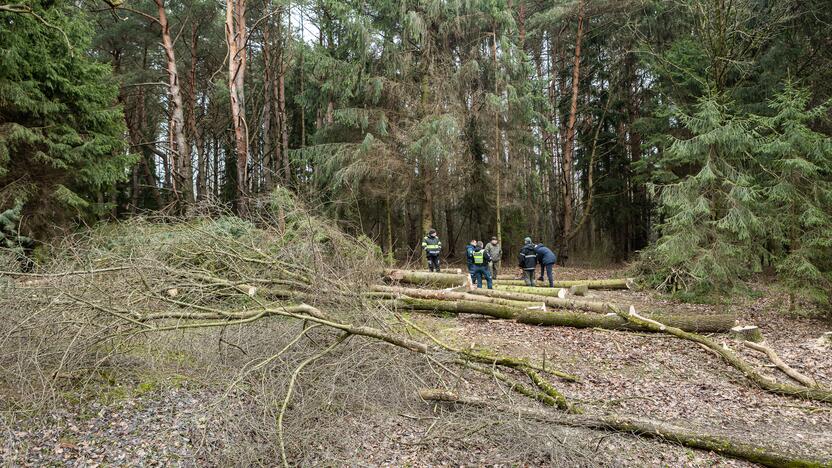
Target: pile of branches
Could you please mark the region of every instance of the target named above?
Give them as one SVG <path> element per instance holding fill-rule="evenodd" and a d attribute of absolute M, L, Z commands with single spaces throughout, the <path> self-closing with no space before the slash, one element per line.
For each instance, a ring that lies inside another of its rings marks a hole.
<path fill-rule="evenodd" d="M 242 408 L 254 405 L 271 417 L 257 419 L 257 428 L 240 423 L 237 435 L 257 433 L 259 446 L 244 454 L 248 463 L 300 463 L 313 461 L 311 427 L 322 430 L 318 421 L 340 400 L 344 412 L 355 396 L 357 376 L 373 375 L 377 382 L 362 377 L 365 392 L 381 387 L 402 406 L 426 400 L 508 412 L 510 398 L 484 399 L 464 396 L 465 389 L 499 386 L 546 408 L 527 412 L 530 419 L 572 426 L 636 434 L 771 465 L 820 462 L 720 436 L 687 431 L 663 423 L 617 415 L 599 415 L 560 392 L 558 382 L 580 382 L 581 378 L 559 370 L 556 365 L 448 342 L 413 319 L 412 313 L 438 310 L 489 315 L 531 324 L 578 326 L 575 317 L 563 323 L 546 322 L 570 309 L 582 309 L 582 321 L 594 316 L 607 320 L 610 327 L 668 333 L 709 347 L 762 387 L 777 393 L 832 402 L 832 393 L 825 389 L 792 386 L 768 381 L 735 355 L 707 337 L 660 321 L 668 317 L 641 314 L 614 304 L 590 304 L 573 299 L 532 295 L 519 291 L 472 292 L 431 290 L 378 285 L 383 270 L 380 251 L 369 239 L 354 238 L 312 215 L 283 191 L 260 203 L 255 219 L 243 220 L 230 216 L 195 216 L 185 219 L 139 219 L 103 226 L 73 236 L 52 249 L 51 262 L 34 273 L 6 272 L 4 308 L 13 311 L 0 330 L 0 347 L 9 351 L 0 356 L 0 384 L 15 390 L 10 401 L 20 402 L 37 394 L 42 405 L 61 398 L 67 388 L 84 388 L 142 349 L 165 346 L 225 350 L 219 363 L 211 350 L 194 357 L 214 372 L 224 369 L 234 377 L 224 381 L 222 398 Z M 305 388 L 325 387 L 318 405 L 296 404 L 299 380 L 310 382 Z M 229 443 L 214 460 L 241 462 L 241 455 Z M 558 314 L 528 312 L 540 303 L 559 310 Z M 308 371 L 323 361 L 335 363 L 320 370 L 310 377 Z M 473 383 L 471 375 L 484 376 Z M 495 388 L 490 395 L 503 395 Z"/>

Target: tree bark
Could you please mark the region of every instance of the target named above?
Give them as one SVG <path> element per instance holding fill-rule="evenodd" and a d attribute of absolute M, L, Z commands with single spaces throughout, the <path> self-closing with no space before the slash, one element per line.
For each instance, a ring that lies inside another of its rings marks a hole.
<path fill-rule="evenodd" d="M 573 195 L 573 158 L 575 134 L 575 125 L 577 113 L 577 102 L 579 90 L 580 74 L 581 51 L 584 27 L 584 0 L 578 0 L 578 25 L 576 37 L 574 60 L 572 75 L 570 108 L 564 144 L 563 161 L 563 232 L 561 249 L 562 257 L 568 255 L 568 244 L 573 222 L 573 209 L 572 205 Z"/>
<path fill-rule="evenodd" d="M 246 33 L 245 12 L 246 4 L 245 0 L 226 0 L 226 11 L 225 30 L 229 53 L 229 75 L 228 80 L 235 142 L 237 177 L 236 209 L 238 214 L 245 217 L 248 213 L 248 144 L 247 127 L 245 117 L 244 79 L 246 63 Z"/>
<path fill-rule="evenodd" d="M 434 311 L 483 315 L 500 319 L 512 320 L 529 325 L 544 326 L 560 326 L 578 328 L 597 328 L 613 330 L 642 331 L 657 331 L 644 325 L 632 323 L 615 314 L 604 315 L 569 312 L 564 310 L 550 311 L 537 310 L 502 304 L 465 300 L 422 299 L 409 297 L 404 297 L 397 300 L 398 305 L 420 311 Z M 708 333 L 727 331 L 734 323 L 734 316 L 724 315 L 656 314 L 651 314 L 646 318 L 667 323 L 681 330 Z"/>
<path fill-rule="evenodd" d="M 571 280 L 555 281 L 555 288 L 535 288 L 519 286 L 524 283 L 519 280 L 497 280 L 496 284 L 499 288 L 509 291 L 541 295 L 557 295 L 559 288 L 567 288 L 577 285 L 586 285 L 591 289 L 633 289 L 633 280 L 629 278 L 621 278 L 619 279 L 584 280 Z M 391 279 L 404 283 L 444 287 L 454 287 L 464 285 L 466 275 L 445 273 L 429 273 L 421 271 L 401 270 L 388 270 L 384 273 Z"/>
<path fill-rule="evenodd" d="M 165 8 L 164 0 L 155 0 L 158 11 L 158 22 L 161 28 L 162 43 L 165 54 L 168 79 L 168 93 L 170 97 L 170 117 L 171 149 L 174 159 L 170 165 L 173 193 L 184 209 L 193 199 L 190 149 L 185 138 L 185 122 L 183 108 L 183 102 L 176 62 L 174 49 Z"/>

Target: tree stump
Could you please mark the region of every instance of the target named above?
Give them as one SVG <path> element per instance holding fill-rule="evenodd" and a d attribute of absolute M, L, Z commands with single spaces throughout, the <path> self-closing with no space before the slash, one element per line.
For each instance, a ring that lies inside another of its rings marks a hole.
<path fill-rule="evenodd" d="M 738 326 L 731 328 L 731 336 L 735 339 L 741 341 L 748 341 L 756 343 L 760 343 L 764 340 L 763 336 L 760 330 L 757 326 L 752 326 Z"/>
<path fill-rule="evenodd" d="M 585 296 L 588 292 L 588 285 L 584 284 L 580 284 L 582 285 L 575 285 L 570 287 L 569 290 L 569 294 L 579 296 Z"/>

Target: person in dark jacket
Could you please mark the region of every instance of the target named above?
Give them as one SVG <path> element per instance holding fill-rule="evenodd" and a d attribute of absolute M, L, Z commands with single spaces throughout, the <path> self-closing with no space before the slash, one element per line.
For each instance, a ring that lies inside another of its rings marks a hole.
<path fill-rule="evenodd" d="M 540 266 L 540 275 L 538 278 L 539 281 L 543 281 L 544 268 L 548 278 L 549 287 L 554 287 L 553 267 L 557 260 L 557 257 L 552 250 L 546 247 L 542 243 L 535 246 L 534 251 L 536 255 L 537 262 Z"/>
<path fill-rule="evenodd" d="M 474 267 L 473 274 L 476 280 L 477 288 L 482 288 L 482 280 L 484 276 L 486 279 L 488 289 L 493 289 L 492 278 L 489 268 L 489 264 L 492 260 L 488 252 L 484 249 L 482 241 L 477 243 L 477 244 L 472 253 Z"/>
<path fill-rule="evenodd" d="M 426 253 L 429 269 L 432 272 L 440 272 L 440 255 L 442 247 L 442 243 L 438 237 L 435 229 L 430 229 L 428 235 L 422 239 L 422 248 Z"/>
<path fill-rule="evenodd" d="M 519 262 L 519 266 L 523 271 L 523 278 L 527 286 L 534 287 L 534 275 L 536 266 L 537 258 L 531 238 L 526 237 L 524 241 L 524 245 L 521 249 L 518 258 Z"/>
<path fill-rule="evenodd" d="M 466 258 L 469 274 L 471 278 L 472 283 L 475 281 L 474 272 L 473 253 L 475 249 L 477 244 L 477 240 L 472 240 L 466 247 Z"/>

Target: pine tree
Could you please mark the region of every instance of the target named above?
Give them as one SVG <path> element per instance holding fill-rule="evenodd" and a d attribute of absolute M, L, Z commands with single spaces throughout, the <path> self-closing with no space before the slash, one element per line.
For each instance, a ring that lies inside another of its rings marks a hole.
<path fill-rule="evenodd" d="M 0 36 L 0 123 L 0 186 L 3 190 L 0 206 L 14 200 L 23 200 L 24 232 L 44 233 L 74 214 L 87 215 L 102 209 L 93 202 L 101 191 L 126 178 L 126 169 L 133 160 L 126 151 L 123 135 L 125 131 L 121 109 L 115 106 L 117 87 L 110 79 L 110 68 L 96 62 L 86 54 L 91 38 L 91 25 L 84 13 L 69 2 L 35 2 L 27 3 L 33 14 L 2 12 L 0 18 L 3 32 Z"/>
<path fill-rule="evenodd" d="M 791 292 L 790 309 L 795 307 L 794 293 L 802 294 L 814 300 L 828 302 L 832 275 L 832 164 L 832 138 L 812 130 L 811 125 L 823 119 L 829 109 L 829 103 L 815 107 L 809 107 L 810 92 L 797 87 L 790 81 L 767 105 L 774 111 L 772 116 L 757 117 L 764 143 L 759 147 L 759 160 L 763 170 L 760 175 L 765 191 L 765 221 L 774 250 L 773 259 L 779 278 Z"/>

